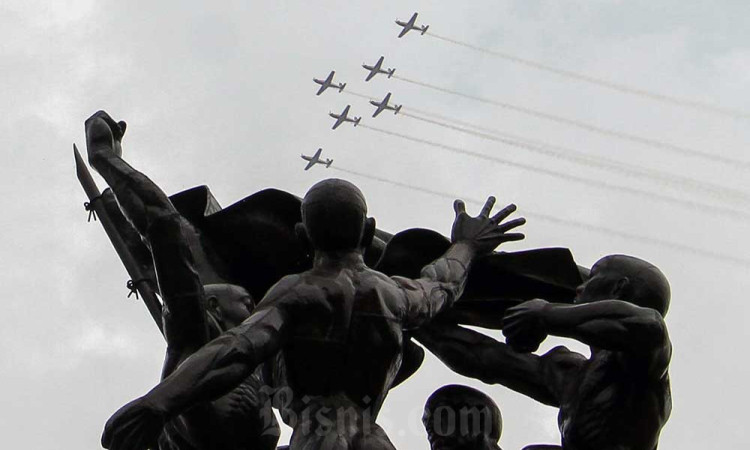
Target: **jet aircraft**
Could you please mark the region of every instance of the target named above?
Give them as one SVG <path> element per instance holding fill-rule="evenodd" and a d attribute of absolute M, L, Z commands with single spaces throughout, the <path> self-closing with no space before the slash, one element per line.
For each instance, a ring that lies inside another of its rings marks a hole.
<path fill-rule="evenodd" d="M 417 13 L 416 11 L 406 23 L 397 19 L 395 22 L 400 26 L 403 27 L 402 31 L 399 33 L 398 38 L 402 37 L 411 30 L 421 30 L 421 35 L 424 35 L 429 27 L 429 25 L 416 26 L 415 24 L 417 17 Z"/>
<path fill-rule="evenodd" d="M 384 98 L 381 102 L 371 101 L 370 100 L 370 104 L 377 107 L 377 108 L 372 117 L 376 117 L 378 115 L 384 110 L 388 109 L 394 111 L 394 115 L 398 113 L 401 109 L 402 105 L 397 105 L 389 106 L 388 103 L 392 94 L 389 92 Z"/>
<path fill-rule="evenodd" d="M 308 170 L 316 164 L 324 164 L 328 169 L 334 160 L 330 159 L 322 160 L 321 161 L 320 156 L 322 152 L 322 148 L 319 148 L 313 156 L 301 155 L 302 159 L 309 161 L 304 170 Z"/>
<path fill-rule="evenodd" d="M 335 123 L 332 128 L 334 130 L 340 125 L 345 122 L 352 122 L 355 127 L 360 123 L 361 117 L 348 118 L 347 116 L 351 105 L 347 105 L 341 114 L 336 114 L 329 111 L 329 116 L 333 117 L 333 118 L 337 119 Z"/>
<path fill-rule="evenodd" d="M 347 83 L 340 83 L 336 84 L 332 83 L 335 71 L 331 71 L 325 80 L 322 80 L 314 78 L 313 79 L 314 82 L 321 85 L 321 86 L 315 95 L 321 95 L 328 87 L 333 87 L 339 90 L 339 92 L 342 92 Z"/>
<path fill-rule="evenodd" d="M 390 68 L 386 70 L 382 69 L 382 65 L 384 60 L 384 56 L 381 56 L 374 66 L 370 66 L 364 63 L 362 67 L 368 70 L 370 72 L 367 76 L 365 81 L 371 80 L 376 74 L 381 73 L 387 74 L 388 78 L 392 77 L 395 71 L 395 68 Z"/>

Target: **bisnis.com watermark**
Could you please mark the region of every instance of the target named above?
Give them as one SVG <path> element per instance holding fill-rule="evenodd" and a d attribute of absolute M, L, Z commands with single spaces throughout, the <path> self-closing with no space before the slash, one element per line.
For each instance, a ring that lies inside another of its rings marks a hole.
<path fill-rule="evenodd" d="M 265 398 L 263 411 L 265 424 L 264 434 L 279 434 L 278 429 L 273 426 L 275 419 L 270 407 L 278 409 L 284 422 L 298 433 L 323 437 L 333 433 L 338 435 L 383 433 L 384 428 L 400 436 L 424 434 L 425 430 L 434 436 L 447 437 L 453 436 L 468 437 L 475 437 L 489 434 L 500 425 L 499 418 L 494 416 L 491 407 L 471 405 L 459 406 L 442 404 L 434 406 L 432 410 L 426 411 L 417 406 L 412 408 L 405 423 L 393 424 L 384 417 L 376 423 L 370 398 L 366 397 L 358 404 L 344 396 L 322 397 L 306 396 L 296 399 L 290 388 L 273 388 L 265 386 L 260 390 Z"/>

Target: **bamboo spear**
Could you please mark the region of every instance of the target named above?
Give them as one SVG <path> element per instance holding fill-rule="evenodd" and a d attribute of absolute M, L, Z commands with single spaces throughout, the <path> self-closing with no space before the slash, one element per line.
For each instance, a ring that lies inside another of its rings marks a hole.
<path fill-rule="evenodd" d="M 117 228 L 107 213 L 101 198 L 101 193 L 94 181 L 75 144 L 73 144 L 77 176 L 89 200 L 88 209 L 95 212 L 116 252 L 132 280 L 132 286 L 140 295 L 149 312 L 163 336 L 164 333 L 162 322 L 162 309 L 161 304 L 151 286 L 145 278 L 138 264 Z"/>

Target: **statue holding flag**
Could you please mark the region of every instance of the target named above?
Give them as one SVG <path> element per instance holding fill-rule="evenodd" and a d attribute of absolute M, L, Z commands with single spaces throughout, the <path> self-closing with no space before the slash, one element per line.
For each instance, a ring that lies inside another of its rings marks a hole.
<path fill-rule="evenodd" d="M 314 268 L 315 242 L 301 225 L 303 204 L 297 196 L 274 189 L 263 190 L 223 209 L 204 186 L 167 197 L 156 184 L 122 160 L 121 140 L 126 128 L 124 122 L 116 122 L 101 110 L 86 121 L 89 162 L 111 186 L 100 196 L 79 155 L 77 159 L 79 178 L 117 251 L 153 317 L 161 324 L 168 346 L 162 377 L 167 377 L 188 357 L 218 334 L 237 325 L 247 318 L 273 285 L 286 276 Z M 501 328 L 503 312 L 509 307 L 536 297 L 570 303 L 586 271 L 575 265 L 568 249 L 551 248 L 512 253 L 484 252 L 464 270 L 461 283 L 462 299 L 450 308 L 441 308 L 436 321 Z M 296 379 L 289 381 L 289 363 L 282 352 L 267 357 L 259 369 L 251 372 L 225 396 L 197 402 L 200 406 L 157 420 L 161 448 L 274 448 L 277 430 L 261 386 L 267 383 L 276 388 L 315 382 L 298 379 L 303 372 L 296 371 Z M 451 248 L 452 241 L 431 230 L 411 229 L 393 235 L 373 227 L 369 238 L 362 241 L 361 261 L 384 275 L 418 278 L 422 267 L 428 266 Z M 420 367 L 425 351 L 410 340 L 411 327 L 402 327 L 402 342 L 395 354 L 399 362 L 388 369 L 388 389 L 396 387 Z M 294 405 L 277 405 L 284 420 L 293 426 Z M 358 378 L 344 370 L 340 376 Z M 319 357 L 318 364 L 325 365 L 327 358 Z M 343 231 L 333 226 L 334 235 Z"/>

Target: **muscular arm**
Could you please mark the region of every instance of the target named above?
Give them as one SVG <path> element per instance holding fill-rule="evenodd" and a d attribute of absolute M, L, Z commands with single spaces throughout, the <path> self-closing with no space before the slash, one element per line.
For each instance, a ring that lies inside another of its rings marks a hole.
<path fill-rule="evenodd" d="M 101 110 L 86 121 L 86 131 L 89 162 L 101 174 L 112 190 L 123 213 L 150 246 L 160 290 L 165 305 L 163 321 L 168 348 L 162 375 L 167 376 L 182 359 L 208 342 L 207 318 L 203 301 L 203 287 L 195 265 L 193 250 L 189 243 L 195 239 L 195 232 L 191 225 L 178 213 L 164 192 L 146 176 L 132 167 L 121 158 L 120 140 L 124 131 L 124 123 L 117 123 Z"/>
<path fill-rule="evenodd" d="M 462 243 L 452 245 L 444 256 L 423 268 L 420 279 L 412 280 L 400 277 L 392 277 L 402 291 L 406 310 L 406 328 L 417 328 L 434 317 L 442 310 L 451 306 L 463 291 L 469 268 L 475 252 L 471 247 Z"/>
<path fill-rule="evenodd" d="M 671 348 L 665 323 L 661 315 L 653 309 L 640 307 L 624 301 L 616 300 L 606 300 L 577 305 L 565 305 L 549 303 L 538 300 L 532 300 L 509 310 L 506 316 L 504 332 L 510 341 L 518 331 L 524 329 L 530 315 L 529 311 L 538 310 L 534 315 L 540 320 L 543 328 L 549 334 L 576 339 L 595 348 L 624 352 L 646 360 L 651 371 L 656 371 L 655 375 L 660 376 L 666 371 L 671 355 Z"/>
<path fill-rule="evenodd" d="M 278 351 L 284 343 L 288 328 L 289 314 L 285 299 L 290 292 L 283 289 L 272 289 L 258 308 L 243 324 L 225 333 L 205 346 L 188 358 L 170 375 L 144 396 L 125 406 L 113 415 L 107 423 L 102 438 L 102 444 L 105 448 L 143 450 L 153 443 L 161 430 L 163 423 L 200 402 L 212 400 L 221 396 L 237 386 L 250 375 L 257 366 Z"/>
<path fill-rule="evenodd" d="M 284 339 L 285 314 L 281 306 L 266 306 L 258 309 L 247 321 L 210 342 L 184 361 L 177 370 L 147 394 L 148 398 L 160 405 L 170 416 L 179 413 L 199 402 L 215 399 L 236 387 L 250 375 L 257 366 L 280 349 Z"/>
<path fill-rule="evenodd" d="M 142 236 L 147 236 L 149 225 L 157 218 L 176 214 L 176 211 L 164 192 L 146 176 L 132 167 L 121 158 L 121 140 L 124 132 L 123 125 L 116 123 L 105 112 L 101 111 L 96 113 L 86 121 L 86 132 L 89 163 L 105 180 L 114 193 L 124 214 Z"/>
<path fill-rule="evenodd" d="M 507 345 L 475 331 L 452 324 L 433 323 L 422 328 L 415 334 L 415 338 L 426 347 L 453 371 L 465 376 L 478 379 L 489 384 L 500 384 L 550 406 L 559 407 L 559 402 L 545 370 L 543 357 L 528 353 L 518 353 Z"/>

